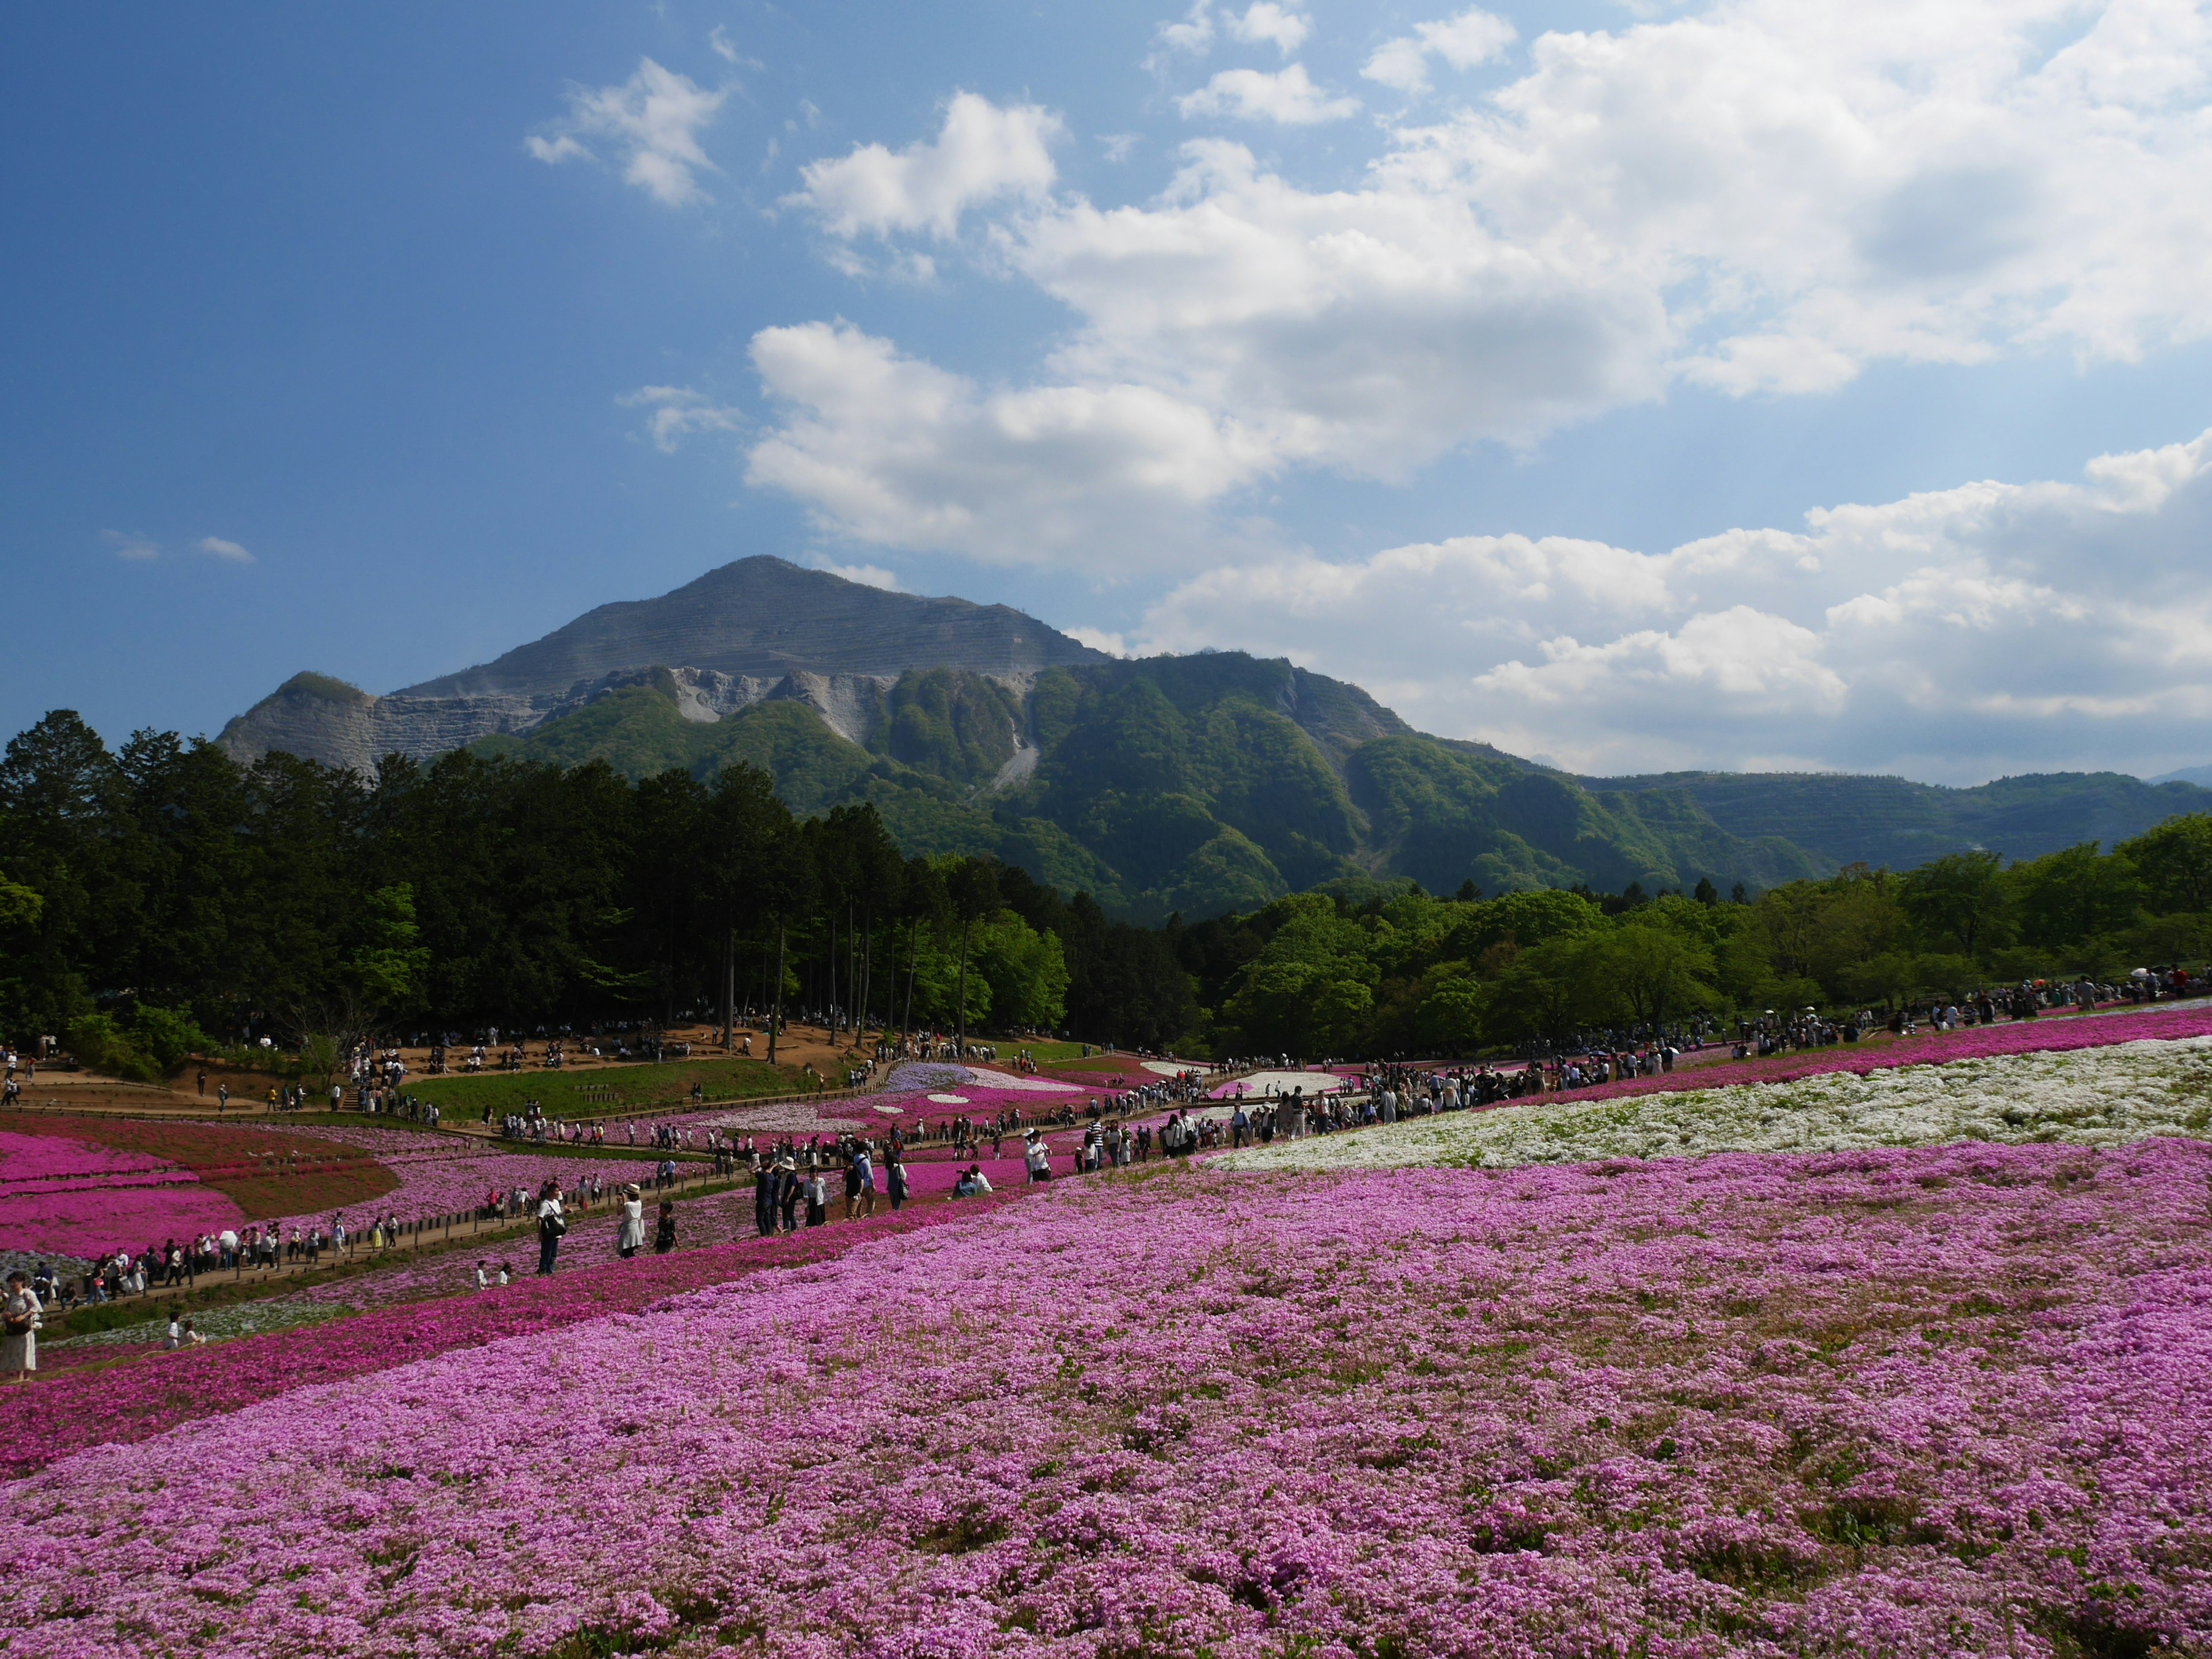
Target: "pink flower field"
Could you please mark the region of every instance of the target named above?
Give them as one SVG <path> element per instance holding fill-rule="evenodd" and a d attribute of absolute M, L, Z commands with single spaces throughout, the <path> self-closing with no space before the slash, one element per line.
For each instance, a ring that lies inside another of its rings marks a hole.
<path fill-rule="evenodd" d="M 128 1240 L 139 1244 L 154 1238 L 237 1224 L 239 1210 L 224 1194 L 200 1184 L 191 1172 L 144 1154 L 92 1145 L 58 1136 L 0 1133 L 0 1248 L 30 1252 L 52 1251 L 82 1259 Z"/>
<path fill-rule="evenodd" d="M 1514 1656 L 2106 1655 L 2204 1652 L 2212 1632 L 2212 1279 L 2203 1145 L 2168 1139 L 2104 1152 L 2041 1146 L 1338 1176 L 1241 1177 L 1187 1166 L 1067 1183 L 982 1212 L 928 1206 L 944 1222 L 645 1307 L 586 1274 L 534 1291 L 612 1313 L 472 1346 L 403 1346 L 371 1318 L 437 1329 L 493 1303 L 475 1297 L 172 1358 L 252 1385 L 344 1346 L 342 1377 L 194 1422 L 143 1443 L 88 1446 L 7 1487 L 0 1549 L 12 1566 L 10 1656 L 703 1653 L 718 1648 L 815 1656 Z M 99 1423 L 152 1360 L 49 1382 L 52 1424 Z"/>

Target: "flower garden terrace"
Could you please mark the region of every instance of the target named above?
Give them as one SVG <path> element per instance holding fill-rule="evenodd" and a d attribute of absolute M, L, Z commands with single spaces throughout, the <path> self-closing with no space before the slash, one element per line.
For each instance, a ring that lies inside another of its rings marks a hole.
<path fill-rule="evenodd" d="M 2212 1261 L 2205 1231 L 2212 1042 L 2169 1036 L 1714 1089 L 1511 1106 L 1444 1119 L 1498 1137 L 1480 1171 L 1461 1167 L 1247 1173 L 1176 1163 L 1039 1188 L 1008 1209 L 927 1205 L 882 1222 L 599 1267 L 525 1291 L 424 1302 L 426 1266 L 392 1271 L 381 1308 L 183 1356 L 68 1376 L 10 1396 L 21 1436 L 46 1389 L 70 1425 L 6 1492 L 0 1541 L 24 1565 L 38 1620 L 7 1651 L 84 1655 L 197 1645 L 240 1653 L 690 1650 L 1176 1652 L 2097 1654 L 2203 1650 L 2212 1626 L 2212 1415 L 2196 1382 L 2212 1352 Z M 1880 1090 L 1883 1146 L 1767 1146 L 1777 1114 L 1847 1127 Z M 1618 1156 L 1623 1110 L 1709 1124 L 1704 1139 Z M 630 1494 L 576 1526 L 565 1498 L 580 1473 Z M 1419 1122 L 1271 1148 L 1318 1154 L 1428 1129 Z M 318 1517 L 296 1535 L 264 1525 L 270 1504 Z M 2075 1073 L 2030 1089 L 2004 1067 Z M 350 1425 L 342 1449 L 314 1427 L 337 1413 Z"/>
<path fill-rule="evenodd" d="M 262 1399 L 135 1444 L 89 1445 L 10 1484 L 0 1503 L 0 1545 L 19 1565 L 15 1653 L 638 1651 L 1559 1654 L 2192 1652 L 2212 1630 L 2212 1418 L 2197 1382 L 2212 1350 L 2203 1146 L 2168 1138 L 2106 1149 L 1982 1146 L 1386 1174 L 1243 1176 L 1187 1165 L 1072 1183 L 798 1266 L 639 1304 L 579 1277 L 586 1306 L 634 1307 Z M 336 1344 L 341 1323 L 189 1357 L 252 1369 L 258 1343 Z"/>

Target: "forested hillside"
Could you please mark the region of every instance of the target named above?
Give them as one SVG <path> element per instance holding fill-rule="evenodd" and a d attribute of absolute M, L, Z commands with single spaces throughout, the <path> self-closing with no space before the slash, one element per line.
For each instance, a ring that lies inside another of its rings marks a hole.
<path fill-rule="evenodd" d="M 764 701 L 709 723 L 684 719 L 673 686 L 655 681 L 611 690 L 523 735 L 483 738 L 475 752 L 570 763 L 593 757 L 634 778 L 676 765 L 702 779 L 735 760 L 766 769 L 794 811 L 869 801 L 908 852 L 991 854 L 1065 890 L 1087 890 L 1111 910 L 1153 921 L 1249 908 L 1336 878 L 1408 876 L 1431 889 L 1501 891 L 1573 884 L 1766 886 L 1834 868 L 1777 835 L 1733 836 L 1682 790 L 1644 789 L 1601 793 L 1480 744 L 1448 742 L 1417 734 L 1357 688 L 1239 652 L 1046 669 L 1018 696 L 1000 681 L 959 670 L 910 671 L 845 715 L 861 742 L 840 734 L 807 702 Z"/>
<path fill-rule="evenodd" d="M 1699 772 L 1614 780 L 1582 779 L 1584 787 L 1607 795 L 1662 794 L 1690 800 L 1726 831 L 1746 837 L 1782 836 L 1818 858 L 1838 864 L 1862 862 L 1903 869 L 1955 852 L 1981 848 L 2009 859 L 2027 859 L 2087 841 L 2112 842 L 2136 835 L 2172 815 L 2212 809 L 2212 792 L 2185 780 L 2154 784 L 2124 774 L 2048 774 L 2003 778 L 1975 787 L 1948 788 L 1891 777 L 1834 774 L 1740 774 Z"/>

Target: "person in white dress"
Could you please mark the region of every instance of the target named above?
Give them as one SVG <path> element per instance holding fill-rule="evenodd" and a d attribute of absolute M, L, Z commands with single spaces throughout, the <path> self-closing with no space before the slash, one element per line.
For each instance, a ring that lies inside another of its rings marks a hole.
<path fill-rule="evenodd" d="M 634 1183 L 625 1187 L 617 1242 L 618 1255 L 625 1259 L 634 1255 L 643 1247 L 644 1228 L 641 1189 Z"/>

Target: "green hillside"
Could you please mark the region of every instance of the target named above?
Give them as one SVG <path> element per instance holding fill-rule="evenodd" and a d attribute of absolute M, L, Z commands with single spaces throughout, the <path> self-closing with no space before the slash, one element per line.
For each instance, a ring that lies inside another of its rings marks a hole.
<path fill-rule="evenodd" d="M 1241 653 L 1054 667 L 1036 674 L 1024 696 L 968 670 L 910 671 L 886 687 L 864 679 L 838 718 L 864 726 L 860 742 L 839 735 L 810 702 L 779 696 L 709 723 L 684 719 L 668 675 L 610 690 L 520 737 L 485 738 L 477 750 L 572 763 L 598 757 L 635 779 L 674 766 L 704 778 L 733 760 L 765 769 L 792 809 L 811 814 L 844 801 L 872 800 L 909 853 L 991 853 L 1064 890 L 1089 890 L 1111 908 L 1141 921 L 1252 910 L 1288 893 L 1353 878 L 1411 877 L 1432 892 L 1455 892 L 1469 880 L 1486 894 L 1585 884 L 1598 890 L 1744 885 L 1754 892 L 1860 862 L 1904 868 L 1978 846 L 2021 860 L 2091 840 L 2112 845 L 2176 814 L 2212 808 L 2212 790 L 2103 774 L 2011 778 L 1972 789 L 1944 789 L 1881 776 L 1695 774 L 1579 780 L 1478 744 L 1419 734 L 1355 687 Z"/>
<path fill-rule="evenodd" d="M 2053 774 L 2005 778 L 1976 787 L 1947 788 L 1893 777 L 1845 775 L 1682 773 L 1614 780 L 1579 779 L 1581 785 L 1609 799 L 1632 799 L 1652 793 L 1687 799 L 1725 830 L 1742 837 L 1785 838 L 1823 860 L 1908 868 L 1955 852 L 1985 848 L 2009 860 L 2029 859 L 2091 841 L 2108 846 L 2142 833 L 2170 817 L 2212 810 L 2212 791 L 2181 781 L 2153 785 L 2120 773 Z"/>
<path fill-rule="evenodd" d="M 1064 890 L 1089 890 L 1111 908 L 1141 919 L 1252 909 L 1285 894 L 1349 878 L 1411 876 L 1432 890 L 1455 890 L 1468 881 L 1491 893 L 1586 882 L 1595 887 L 1772 884 L 1835 867 L 1776 836 L 1732 834 L 1684 789 L 1641 788 L 1599 793 L 1480 744 L 1445 742 L 1413 732 L 1358 689 L 1272 661 L 1227 653 L 1045 670 L 1018 698 L 1001 684 L 964 670 L 912 671 L 861 700 L 862 740 L 840 736 L 812 705 L 792 697 L 759 702 L 714 723 L 685 720 L 662 678 L 611 690 L 521 736 L 483 738 L 477 750 L 570 763 L 597 757 L 633 778 L 674 767 L 706 777 L 732 760 L 763 767 L 794 811 L 814 813 L 842 801 L 872 800 L 909 853 L 992 853 Z"/>

